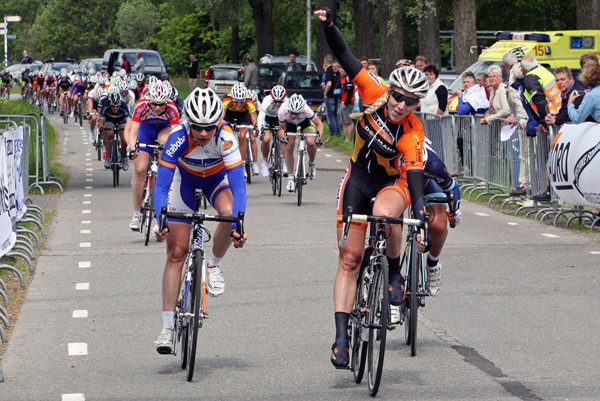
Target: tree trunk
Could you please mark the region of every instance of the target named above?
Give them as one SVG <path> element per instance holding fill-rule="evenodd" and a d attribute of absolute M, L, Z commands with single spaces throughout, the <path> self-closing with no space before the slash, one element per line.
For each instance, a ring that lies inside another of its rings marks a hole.
<path fill-rule="evenodd" d="M 376 56 L 375 51 L 375 29 L 374 6 L 372 1 L 366 0 L 353 0 L 353 12 L 355 28 L 355 40 L 356 48 L 354 54 L 359 58 L 364 56 L 369 57 Z"/>
<path fill-rule="evenodd" d="M 478 56 L 477 48 L 476 27 L 476 0 L 453 0 L 454 31 L 455 39 L 454 45 L 455 63 L 455 67 L 457 71 L 462 71 L 475 62 Z M 475 46 L 473 53 L 469 52 L 472 46 Z"/>
<path fill-rule="evenodd" d="M 383 0 L 378 5 L 378 9 L 380 25 L 381 47 L 381 51 L 382 63 L 380 67 L 380 76 L 387 77 L 395 67 L 395 63 L 398 59 L 403 58 L 404 36 L 403 31 L 403 18 L 402 9 L 396 5 L 394 0 Z"/>
<path fill-rule="evenodd" d="M 583 30 L 594 29 L 600 29 L 600 0 L 576 0 L 576 7 L 577 29 Z"/>
<path fill-rule="evenodd" d="M 236 23 L 232 25 L 232 27 L 231 48 L 230 52 L 231 60 L 232 63 L 236 64 L 240 63 L 240 59 L 239 55 L 240 49 L 239 26 L 237 23 Z"/>
<path fill-rule="evenodd" d="M 258 63 L 258 59 L 266 54 L 274 54 L 274 36 L 273 13 L 273 0 L 249 0 L 252 11 L 254 22 L 257 47 L 257 54 L 255 59 Z"/>
<path fill-rule="evenodd" d="M 327 44 L 324 33 L 319 21 L 315 18 L 313 21 L 319 25 L 317 31 L 317 52 L 315 60 L 315 63 L 318 69 L 321 71 L 324 57 L 327 54 L 333 54 Z M 333 15 L 332 17 L 335 24 L 336 0 L 324 0 L 320 2 L 320 6 L 327 7 L 332 10 Z"/>
<path fill-rule="evenodd" d="M 419 54 L 427 58 L 429 64 L 432 64 L 441 69 L 440 35 L 439 10 L 440 0 L 428 0 L 426 1 L 421 1 L 422 13 L 420 19 L 418 32 L 419 50 Z"/>

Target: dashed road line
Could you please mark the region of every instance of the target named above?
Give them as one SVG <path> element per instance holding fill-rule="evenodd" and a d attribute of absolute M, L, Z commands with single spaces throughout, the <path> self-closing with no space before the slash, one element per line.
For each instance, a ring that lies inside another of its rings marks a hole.
<path fill-rule="evenodd" d="M 91 242 L 81 242 L 79 246 L 81 247 L 79 248 L 87 248 L 91 247 Z"/>
<path fill-rule="evenodd" d="M 92 197 L 92 194 L 90 193 L 88 194 L 84 194 L 84 197 Z"/>
<path fill-rule="evenodd" d="M 90 234 L 91 232 L 91 230 L 83 229 L 85 230 L 80 230 L 80 234 Z"/>
<path fill-rule="evenodd" d="M 72 318 L 88 318 L 88 311 L 86 310 L 73 310 L 72 314 Z"/>
<path fill-rule="evenodd" d="M 540 235 L 550 238 L 559 238 L 559 236 L 557 235 L 552 234 L 548 233 L 543 233 Z"/>
<path fill-rule="evenodd" d="M 590 253 L 594 255 L 600 255 L 600 251 L 591 251 Z"/>
<path fill-rule="evenodd" d="M 93 186 L 85 186 L 84 189 L 87 190 L 92 190 L 93 188 Z"/>
<path fill-rule="evenodd" d="M 72 393 L 70 394 L 62 394 L 61 401 L 85 401 L 85 397 L 84 394 L 80 393 Z"/>
<path fill-rule="evenodd" d="M 81 291 L 89 290 L 90 284 L 91 283 L 76 283 L 75 289 Z"/>
<path fill-rule="evenodd" d="M 84 180 L 87 182 L 93 182 L 93 179 L 91 178 L 89 178 Z"/>
<path fill-rule="evenodd" d="M 513 222 L 509 222 L 506 224 L 513 226 L 518 226 L 519 224 L 520 223 Z"/>
<path fill-rule="evenodd" d="M 81 268 L 90 268 L 91 266 L 91 262 L 89 261 L 82 261 L 78 262 L 78 267 Z"/>
<path fill-rule="evenodd" d="M 75 356 L 86 355 L 88 354 L 88 350 L 87 343 L 69 343 L 68 346 L 68 355 L 71 356 Z"/>
<path fill-rule="evenodd" d="M 83 205 L 87 205 L 91 204 L 91 201 L 83 201 L 82 203 Z"/>
<path fill-rule="evenodd" d="M 91 220 L 83 220 L 82 219 L 81 224 L 91 224 Z"/>
<path fill-rule="evenodd" d="M 91 214 L 91 210 L 82 210 L 82 214 Z"/>
<path fill-rule="evenodd" d="M 484 217 L 488 217 L 489 215 L 489 214 L 478 212 L 476 212 L 475 215 L 476 215 Z"/>

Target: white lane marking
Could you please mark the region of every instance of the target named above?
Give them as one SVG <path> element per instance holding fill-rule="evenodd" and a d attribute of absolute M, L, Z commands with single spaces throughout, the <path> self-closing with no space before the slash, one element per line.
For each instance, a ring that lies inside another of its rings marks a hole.
<path fill-rule="evenodd" d="M 68 346 L 68 355 L 70 356 L 87 355 L 88 353 L 87 343 L 69 343 Z"/>
<path fill-rule="evenodd" d="M 84 180 L 87 182 L 93 182 L 93 178 L 89 178 Z"/>
<path fill-rule="evenodd" d="M 84 188 L 85 190 L 89 190 L 93 189 L 93 186 L 85 186 Z"/>
<path fill-rule="evenodd" d="M 474 214 L 480 216 L 485 217 L 489 216 L 489 214 L 478 212 Z"/>
<path fill-rule="evenodd" d="M 325 156 L 330 158 L 333 156 L 330 154 L 325 154 Z"/>
<path fill-rule="evenodd" d="M 88 177 L 92 177 L 93 175 L 93 173 L 86 173 L 87 178 Z"/>
<path fill-rule="evenodd" d="M 91 158 L 86 158 L 85 161 L 91 161 Z"/>
<path fill-rule="evenodd" d="M 88 318 L 88 311 L 86 310 L 73 310 L 72 317 L 75 318 Z"/>
<path fill-rule="evenodd" d="M 82 219 L 81 224 L 91 224 L 91 220 L 83 220 Z"/>
<path fill-rule="evenodd" d="M 80 244 L 80 248 L 90 248 L 91 246 L 91 242 L 81 242 Z"/>
<path fill-rule="evenodd" d="M 80 230 L 80 234 L 90 234 L 91 232 L 91 230 Z"/>
<path fill-rule="evenodd" d="M 519 223 L 513 222 L 508 222 L 507 224 L 512 226 L 516 226 L 520 224 Z"/>
<path fill-rule="evenodd" d="M 93 171 L 93 168 L 86 168 L 86 171 Z"/>
<path fill-rule="evenodd" d="M 90 193 L 88 194 L 84 194 L 84 197 L 92 197 L 92 194 Z"/>
<path fill-rule="evenodd" d="M 78 267 L 81 268 L 90 268 L 91 266 L 91 262 L 89 261 L 82 261 L 78 262 Z"/>
<path fill-rule="evenodd" d="M 90 284 L 91 283 L 76 283 L 76 285 L 75 289 L 78 290 L 89 290 Z"/>
<path fill-rule="evenodd" d="M 342 160 L 338 159 L 336 159 L 336 162 L 340 163 L 344 162 Z"/>
<path fill-rule="evenodd" d="M 91 201 L 83 201 L 82 204 L 85 205 L 91 204 Z"/>
<path fill-rule="evenodd" d="M 86 153 L 85 156 L 90 156 L 93 154 L 89 153 Z"/>
<path fill-rule="evenodd" d="M 82 210 L 82 214 L 91 214 L 91 210 Z"/>
<path fill-rule="evenodd" d="M 550 238 L 559 238 L 559 236 L 557 235 L 552 234 L 548 233 L 543 233 L 540 235 Z"/>
<path fill-rule="evenodd" d="M 591 251 L 590 253 L 594 255 L 600 255 L 600 251 Z"/>
<path fill-rule="evenodd" d="M 86 166 L 91 166 L 94 164 L 90 163 L 86 163 Z M 89 160 L 88 158 L 87 160 Z"/>
<path fill-rule="evenodd" d="M 84 394 L 80 393 L 72 393 L 70 394 L 62 394 L 61 401 L 85 401 L 85 397 Z"/>

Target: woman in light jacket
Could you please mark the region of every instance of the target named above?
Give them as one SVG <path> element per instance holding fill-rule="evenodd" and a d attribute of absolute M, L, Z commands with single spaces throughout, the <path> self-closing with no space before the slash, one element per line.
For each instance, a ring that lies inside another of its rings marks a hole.
<path fill-rule="evenodd" d="M 502 81 L 502 71 L 500 67 L 496 65 L 491 65 L 488 70 L 488 79 L 490 83 L 491 89 L 490 109 L 480 121 L 481 125 L 490 124 L 496 121 L 503 121 L 512 113 L 508 101 L 508 97 L 505 85 Z"/>
<path fill-rule="evenodd" d="M 425 98 L 421 100 L 420 112 L 441 115 L 447 114 L 448 89 L 439 78 L 439 70 L 435 66 L 430 64 L 425 67 L 423 71 L 429 83 L 430 87 Z"/>

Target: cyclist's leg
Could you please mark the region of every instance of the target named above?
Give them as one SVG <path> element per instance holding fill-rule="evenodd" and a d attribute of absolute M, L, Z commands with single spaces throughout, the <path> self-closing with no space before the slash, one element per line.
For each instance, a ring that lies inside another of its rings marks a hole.
<path fill-rule="evenodd" d="M 247 146 L 248 146 L 246 139 L 246 134 L 247 128 L 240 128 L 239 131 L 239 142 L 241 157 L 244 162 L 246 159 Z"/>
<path fill-rule="evenodd" d="M 294 157 L 295 137 L 288 136 L 287 139 L 288 143 L 284 146 L 282 146 L 282 150 L 284 155 L 284 159 L 287 167 L 287 171 L 291 173 L 289 177 L 292 177 L 294 173 Z M 296 132 L 296 124 L 286 123 L 286 132 Z"/>

